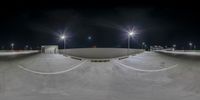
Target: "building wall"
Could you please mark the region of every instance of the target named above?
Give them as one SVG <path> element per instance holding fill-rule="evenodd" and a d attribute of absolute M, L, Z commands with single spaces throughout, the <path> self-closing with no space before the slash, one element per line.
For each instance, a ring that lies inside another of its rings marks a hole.
<path fill-rule="evenodd" d="M 58 53 L 58 46 L 54 45 L 46 45 L 41 47 L 41 52 L 43 53 L 50 54 L 54 54 Z"/>

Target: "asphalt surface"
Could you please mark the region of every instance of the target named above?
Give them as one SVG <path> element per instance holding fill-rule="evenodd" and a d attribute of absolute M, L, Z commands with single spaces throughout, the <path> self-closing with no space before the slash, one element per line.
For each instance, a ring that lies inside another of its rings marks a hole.
<path fill-rule="evenodd" d="M 169 56 L 162 54 L 151 52 L 145 52 L 140 54 L 134 55 L 122 60 L 113 59 L 109 62 L 92 62 L 86 59 L 78 60 L 67 57 L 57 54 L 36 54 L 31 56 L 23 57 L 19 59 L 12 59 L 0 61 L 0 100 L 199 100 L 200 98 L 200 64 L 199 60 L 178 58 Z"/>

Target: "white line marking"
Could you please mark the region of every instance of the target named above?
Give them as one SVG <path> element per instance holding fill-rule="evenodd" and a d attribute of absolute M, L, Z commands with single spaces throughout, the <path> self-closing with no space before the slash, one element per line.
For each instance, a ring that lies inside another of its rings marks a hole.
<path fill-rule="evenodd" d="M 166 68 L 154 70 L 146 70 L 140 69 L 126 65 L 121 63 L 117 61 L 113 61 L 115 62 L 126 68 L 131 69 L 136 71 L 147 72 L 156 72 L 168 70 L 173 68 L 177 67 L 178 64 L 176 64 L 172 66 Z"/>
<path fill-rule="evenodd" d="M 34 71 L 30 69 L 26 68 L 21 65 L 18 65 L 18 67 L 26 71 L 38 74 L 60 74 L 68 72 L 79 67 L 85 63 L 86 62 L 88 61 L 86 60 L 82 62 L 77 65 L 74 65 L 76 66 L 72 65 L 73 66 L 75 66 L 71 68 L 63 71 L 55 72 L 49 72 L 51 73 L 44 72 Z"/>

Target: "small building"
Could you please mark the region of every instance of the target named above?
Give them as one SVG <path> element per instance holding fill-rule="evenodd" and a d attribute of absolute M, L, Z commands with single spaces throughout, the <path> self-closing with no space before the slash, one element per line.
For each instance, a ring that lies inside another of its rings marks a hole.
<path fill-rule="evenodd" d="M 52 54 L 57 54 L 58 52 L 58 45 L 42 45 L 41 48 L 41 53 Z"/>

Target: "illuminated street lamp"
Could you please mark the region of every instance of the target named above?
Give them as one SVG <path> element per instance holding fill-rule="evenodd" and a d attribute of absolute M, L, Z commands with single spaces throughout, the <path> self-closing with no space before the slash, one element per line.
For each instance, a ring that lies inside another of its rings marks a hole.
<path fill-rule="evenodd" d="M 130 44 L 130 38 L 134 36 L 135 34 L 135 32 L 131 31 L 129 32 L 128 33 L 128 49 L 127 56 L 129 54 Z"/>
<path fill-rule="evenodd" d="M 196 45 L 194 45 L 194 50 L 196 50 Z"/>
<path fill-rule="evenodd" d="M 88 36 L 88 40 L 91 40 L 93 38 L 90 36 Z"/>
<path fill-rule="evenodd" d="M 172 46 L 173 48 L 173 52 L 176 48 L 176 44 L 173 44 Z"/>
<path fill-rule="evenodd" d="M 176 44 L 173 44 L 173 48 L 176 48 Z"/>
<path fill-rule="evenodd" d="M 173 44 L 174 51 L 176 48 L 176 44 Z"/>
<path fill-rule="evenodd" d="M 65 35 L 61 35 L 60 38 L 62 41 L 63 39 L 64 44 L 63 48 L 65 49 L 65 44 L 66 36 Z"/>
<path fill-rule="evenodd" d="M 142 42 L 142 49 L 145 49 L 146 47 L 146 43 L 144 42 Z"/>
<path fill-rule="evenodd" d="M 11 50 L 14 50 L 14 43 L 11 43 Z"/>
<path fill-rule="evenodd" d="M 192 45 L 194 45 L 190 42 L 189 44 L 190 48 L 190 51 L 192 49 Z"/>
<path fill-rule="evenodd" d="M 25 46 L 25 50 L 28 50 L 28 47 L 30 46 L 26 45 Z"/>

